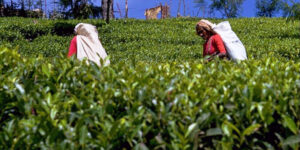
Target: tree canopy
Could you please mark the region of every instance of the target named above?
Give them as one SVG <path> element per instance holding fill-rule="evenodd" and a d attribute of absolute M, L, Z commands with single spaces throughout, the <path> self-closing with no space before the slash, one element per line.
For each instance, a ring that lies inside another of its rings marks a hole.
<path fill-rule="evenodd" d="M 210 6 L 211 10 L 212 11 L 217 10 L 221 12 L 223 16 L 226 16 L 228 18 L 238 17 L 239 11 L 241 11 L 241 5 L 243 4 L 244 0 L 212 0 L 212 2 Z"/>
<path fill-rule="evenodd" d="M 280 0 L 256 0 L 256 6 L 257 10 L 256 15 L 262 17 L 273 17 L 276 12 L 280 9 Z"/>
<path fill-rule="evenodd" d="M 299 0 L 298 2 L 294 0 L 286 0 L 283 2 L 283 6 L 282 9 L 284 13 L 284 16 L 289 18 L 292 19 L 300 19 L 300 4 Z"/>

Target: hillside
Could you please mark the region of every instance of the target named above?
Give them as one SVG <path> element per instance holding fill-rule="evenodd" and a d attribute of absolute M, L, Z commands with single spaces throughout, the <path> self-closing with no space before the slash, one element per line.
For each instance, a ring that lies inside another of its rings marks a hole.
<path fill-rule="evenodd" d="M 116 20 L 107 26 L 102 20 L 84 20 L 60 21 L 34 20 L 18 18 L 0 18 L 0 41 L 0 149 L 148 149 L 175 149 L 179 150 L 190 149 L 289 149 L 298 150 L 300 145 L 300 101 L 299 22 L 287 22 L 283 19 L 271 18 L 229 19 L 232 27 L 246 47 L 249 59 L 238 63 L 217 59 L 209 63 L 204 63 L 202 57 L 202 39 L 195 35 L 194 26 L 198 19 L 175 19 L 155 21 L 131 20 Z M 74 27 L 78 22 L 87 22 L 97 25 L 101 41 L 111 58 L 111 66 L 100 68 L 92 63 L 88 65 L 73 58 L 65 58 Z M 218 23 L 223 20 L 213 20 Z"/>
<path fill-rule="evenodd" d="M 40 54 L 51 57 L 59 55 L 58 53 L 66 54 L 68 49 L 69 43 L 72 37 L 74 28 L 77 23 L 82 22 L 92 23 L 98 27 L 99 35 L 103 45 L 111 57 L 113 62 L 130 59 L 134 56 L 136 60 L 147 61 L 157 61 L 198 60 L 202 58 L 202 46 L 203 40 L 195 35 L 195 25 L 199 19 L 174 19 L 153 21 L 137 20 L 120 20 L 112 21 L 111 25 L 107 25 L 101 20 L 82 20 L 62 21 L 36 20 L 17 18 L 0 18 L 0 29 L 1 45 L 5 44 L 10 47 L 20 46 L 19 51 L 22 55 L 36 56 Z M 246 48 L 250 59 L 257 59 L 269 56 L 291 60 L 299 60 L 300 37 L 299 21 L 291 22 L 287 22 L 281 18 L 248 18 L 246 19 L 229 19 L 233 29 L 242 41 Z M 211 20 L 217 23 L 223 20 Z"/>

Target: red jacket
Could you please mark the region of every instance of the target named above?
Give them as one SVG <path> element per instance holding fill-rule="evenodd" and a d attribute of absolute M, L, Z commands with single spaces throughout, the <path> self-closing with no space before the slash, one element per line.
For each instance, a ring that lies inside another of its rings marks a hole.
<path fill-rule="evenodd" d="M 219 35 L 217 34 L 216 34 L 212 36 L 211 35 L 210 39 L 205 42 L 203 46 L 203 57 L 208 55 L 212 55 L 216 53 L 216 52 L 219 53 L 223 53 L 227 54 L 226 53 L 225 47 L 223 41 Z"/>
<path fill-rule="evenodd" d="M 75 54 L 77 53 L 77 40 L 76 36 L 74 36 L 70 43 L 69 52 L 68 53 L 68 57 L 70 57 Z"/>

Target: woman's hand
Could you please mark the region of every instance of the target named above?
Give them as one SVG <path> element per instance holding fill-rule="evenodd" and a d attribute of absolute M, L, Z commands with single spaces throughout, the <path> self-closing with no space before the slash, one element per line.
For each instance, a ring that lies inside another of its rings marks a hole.
<path fill-rule="evenodd" d="M 223 58 L 227 58 L 227 54 L 225 53 L 215 53 L 213 54 L 208 58 L 205 60 L 205 63 L 212 61 L 216 56 L 223 59 Z"/>
<path fill-rule="evenodd" d="M 227 54 L 225 53 L 219 53 L 215 56 L 218 56 L 220 58 L 226 58 L 227 56 Z"/>

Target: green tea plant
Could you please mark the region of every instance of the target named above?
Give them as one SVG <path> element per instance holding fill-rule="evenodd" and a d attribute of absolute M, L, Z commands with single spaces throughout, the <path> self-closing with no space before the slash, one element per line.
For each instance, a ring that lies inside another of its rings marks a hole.
<path fill-rule="evenodd" d="M 47 57 L 58 56 L 59 51 L 66 55 L 70 41 L 73 35 L 73 30 L 76 24 L 80 22 L 90 23 L 96 25 L 99 32 L 100 40 L 110 56 L 113 62 L 126 61 L 133 58 L 137 61 L 160 62 L 185 60 L 197 60 L 202 58 L 202 45 L 204 41 L 195 34 L 195 25 L 199 19 L 195 18 L 156 20 L 147 21 L 143 20 L 126 19 L 114 20 L 108 25 L 102 20 L 49 20 L 17 18 L 1 18 L 0 21 L 1 22 L 0 31 L 5 31 L 0 33 L 0 43 L 8 45 L 13 49 L 18 46 L 20 54 L 28 56 L 34 56 L 43 55 Z M 283 18 L 243 18 L 239 19 L 229 19 L 230 24 L 245 46 L 250 59 L 258 59 L 269 56 L 290 60 L 298 61 L 300 49 L 299 42 L 299 21 L 288 22 Z M 48 41 L 53 41 L 51 47 L 56 50 L 47 50 L 44 45 Z M 209 19 L 216 23 L 223 21 L 218 19 Z"/>
<path fill-rule="evenodd" d="M 239 63 L 235 63 L 228 61 L 217 61 L 204 65 L 202 61 L 189 61 L 182 63 L 153 63 L 139 62 L 135 64 L 122 62 L 107 67 L 101 68 L 94 64 L 89 65 L 72 59 L 67 59 L 63 56 L 46 60 L 42 57 L 34 58 L 23 58 L 15 50 L 1 49 L 0 53 L 1 63 L 0 93 L 1 97 L 0 145 L 1 149 L 15 148 L 38 149 L 42 148 L 51 149 L 113 149 L 120 148 L 131 149 L 135 148 L 150 149 L 197 149 L 201 148 L 216 149 L 278 149 L 299 148 L 299 117 L 300 112 L 299 107 L 300 74 L 298 70 L 300 64 L 292 61 L 280 60 L 276 58 L 263 58 L 259 60 L 251 60 Z"/>
<path fill-rule="evenodd" d="M 33 20 L 21 18 L 1 18 L 0 30 L 12 33 L 12 37 L 2 34 L 0 52 L 0 149 L 178 149 L 299 149 L 300 135 L 300 106 L 299 41 L 296 23 L 288 22 L 281 18 L 229 19 L 232 27 L 246 47 L 248 54 L 249 60 L 241 62 L 234 62 L 217 59 L 205 64 L 202 58 L 202 40 L 195 35 L 194 26 L 198 19 L 194 18 L 186 19 L 174 19 L 146 21 L 130 19 L 126 20 L 114 20 L 108 25 L 100 20 L 73 20 L 65 21 Z M 68 59 L 66 55 L 73 28 L 78 22 L 87 22 L 96 25 L 99 32 L 100 39 L 111 58 L 111 65 L 100 68 L 92 62 L 88 65 L 83 61 L 78 61 L 75 57 Z M 67 33 L 62 33 L 60 29 L 64 29 Z M 217 18 L 214 22 L 221 22 Z"/>

